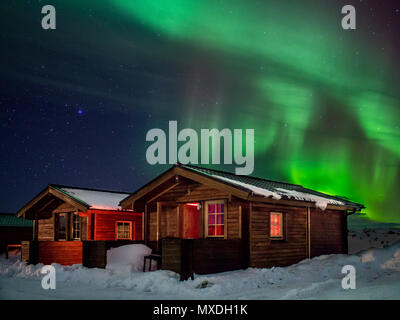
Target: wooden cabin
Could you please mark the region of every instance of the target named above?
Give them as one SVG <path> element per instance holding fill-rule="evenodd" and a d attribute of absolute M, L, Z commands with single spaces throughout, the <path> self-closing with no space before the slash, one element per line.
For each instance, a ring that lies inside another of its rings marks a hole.
<path fill-rule="evenodd" d="M 91 241 L 95 242 L 102 241 L 133 241 L 142 239 L 142 214 L 128 209 L 122 210 L 118 202 L 127 197 L 128 193 L 56 185 L 52 184 L 47 187 L 18 211 L 17 215 L 26 219 L 33 220 L 33 241 L 22 245 L 22 259 L 46 264 L 57 263 L 64 265 L 69 265 L 82 263 L 83 242 Z M 34 245 L 36 248 L 29 247 Z"/>
<path fill-rule="evenodd" d="M 298 185 L 247 176 L 238 176 L 232 173 L 214 170 L 188 165 L 177 164 L 120 202 L 122 209 L 144 213 L 143 231 L 145 243 L 162 255 L 162 268 L 179 272 L 183 280 L 194 273 L 201 274 L 218 272 L 250 267 L 259 267 L 286 266 L 304 259 L 324 254 L 347 253 L 347 216 L 362 209 L 363 205 L 336 196 L 332 196 L 308 189 Z"/>
<path fill-rule="evenodd" d="M 21 241 L 28 240 L 32 240 L 32 221 L 28 220 L 20 219 L 14 214 L 0 213 L 0 253 L 6 252 L 7 246 L 12 245 L 20 245 Z"/>

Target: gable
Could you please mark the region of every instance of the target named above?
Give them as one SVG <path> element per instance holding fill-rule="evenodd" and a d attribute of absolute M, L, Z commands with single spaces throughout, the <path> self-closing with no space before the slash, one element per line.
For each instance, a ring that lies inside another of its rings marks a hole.
<path fill-rule="evenodd" d="M 144 210 L 144 204 L 158 200 L 163 199 L 165 200 L 167 196 L 174 198 L 180 198 L 182 202 L 188 191 L 188 185 L 192 185 L 194 189 L 189 192 L 194 192 L 198 194 L 198 197 L 204 198 L 204 192 L 209 193 L 210 197 L 220 194 L 221 196 L 226 197 L 234 196 L 245 199 L 248 199 L 248 192 L 234 187 L 221 182 L 178 167 L 172 167 L 152 181 L 125 199 L 121 201 L 120 205 L 125 209 L 132 209 L 140 211 Z M 135 203 L 140 203 L 140 205 L 135 205 Z M 172 196 L 175 192 L 176 194 Z"/>

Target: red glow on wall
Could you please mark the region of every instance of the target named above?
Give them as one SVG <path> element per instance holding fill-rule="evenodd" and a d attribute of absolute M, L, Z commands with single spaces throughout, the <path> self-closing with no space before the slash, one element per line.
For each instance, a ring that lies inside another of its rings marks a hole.
<path fill-rule="evenodd" d="M 198 207 L 199 203 L 185 203 L 186 206 L 189 206 Z"/>

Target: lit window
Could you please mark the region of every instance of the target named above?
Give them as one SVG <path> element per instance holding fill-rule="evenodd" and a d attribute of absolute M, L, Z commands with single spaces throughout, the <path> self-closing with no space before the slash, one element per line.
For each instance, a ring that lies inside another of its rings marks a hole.
<path fill-rule="evenodd" d="M 224 219 L 225 205 L 224 201 L 215 201 L 211 202 L 206 202 L 207 220 L 208 226 L 207 231 L 208 231 L 207 235 L 210 237 L 223 237 L 224 235 Z"/>
<path fill-rule="evenodd" d="M 272 212 L 274 213 L 270 213 L 270 237 L 273 238 L 283 238 L 283 218 L 282 213 L 278 213 Z"/>
<path fill-rule="evenodd" d="M 72 239 L 75 240 L 80 240 L 80 215 L 79 217 L 78 213 L 73 213 L 72 216 Z"/>
<path fill-rule="evenodd" d="M 132 223 L 128 221 L 129 222 L 117 222 L 116 238 L 119 239 L 123 239 L 130 240 L 132 239 L 131 232 L 131 225 Z"/>

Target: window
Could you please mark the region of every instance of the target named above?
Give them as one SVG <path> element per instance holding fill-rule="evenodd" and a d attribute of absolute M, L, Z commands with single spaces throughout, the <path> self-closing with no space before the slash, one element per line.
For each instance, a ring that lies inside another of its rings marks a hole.
<path fill-rule="evenodd" d="M 116 239 L 124 239 L 131 240 L 132 238 L 132 230 L 131 225 L 132 227 L 132 222 L 126 221 L 128 222 L 121 221 L 116 223 Z"/>
<path fill-rule="evenodd" d="M 81 230 L 80 225 L 80 221 L 81 221 L 80 217 L 78 213 L 73 213 L 72 216 L 72 239 L 75 240 L 80 240 L 80 232 Z"/>
<path fill-rule="evenodd" d="M 271 238 L 282 239 L 283 237 L 283 217 L 282 213 L 271 212 L 270 215 L 270 236 Z"/>
<path fill-rule="evenodd" d="M 57 224 L 58 229 L 57 236 L 58 240 L 66 240 L 66 214 L 62 213 L 58 215 L 58 226 Z"/>
<path fill-rule="evenodd" d="M 210 237 L 224 237 L 225 232 L 224 227 L 224 223 L 225 201 L 213 201 L 211 202 L 206 202 L 206 206 L 207 236 Z"/>

